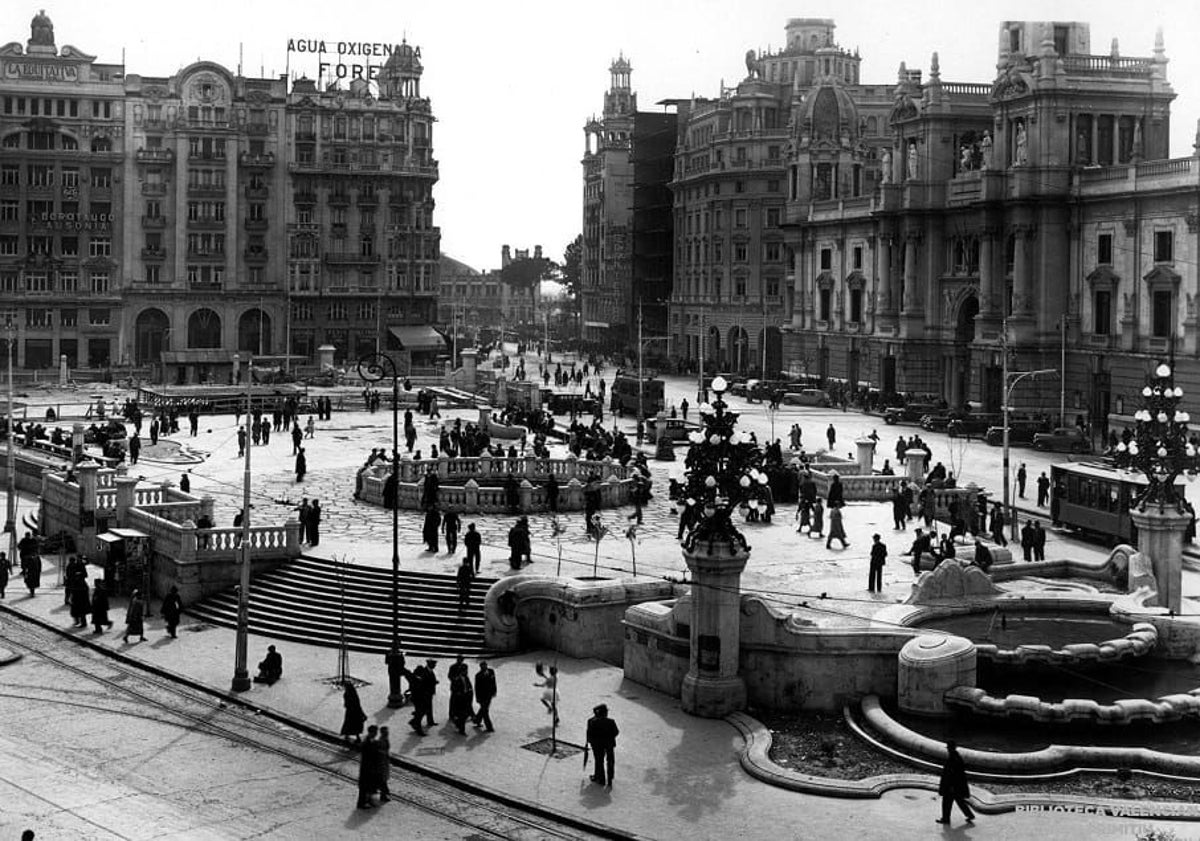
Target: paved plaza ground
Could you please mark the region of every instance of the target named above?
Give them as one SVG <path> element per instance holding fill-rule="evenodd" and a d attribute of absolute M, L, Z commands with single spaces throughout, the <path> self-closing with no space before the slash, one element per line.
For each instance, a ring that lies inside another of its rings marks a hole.
<path fill-rule="evenodd" d="M 421 740 L 404 727 L 408 712 L 387 710 L 384 665 L 368 655 L 351 655 L 350 672 L 368 682 L 361 694 L 372 719 L 393 722 L 394 752 L 410 761 L 504 794 L 649 838 L 995 838 L 1060 837 L 1132 838 L 1145 822 L 1073 814 L 1011 813 L 982 816 L 975 827 L 936 827 L 936 795 L 913 787 L 863 801 L 821 798 L 770 786 L 749 776 L 737 762 L 744 740 L 729 722 L 688 717 L 674 699 L 624 680 L 621 670 L 597 661 L 572 660 L 546 651 L 498 659 L 500 694 L 494 707 L 496 734 L 469 730 L 466 738 L 442 726 Z M 742 586 L 794 609 L 807 601 L 809 617 L 837 624 L 861 624 L 880 607 L 907 599 L 915 576 L 901 554 L 913 535 L 893 531 L 888 504 L 851 503 L 844 512 L 850 547 L 836 550 L 794 531 L 791 507 L 782 505 L 773 523 L 744 526 L 752 551 Z M 253 523 L 277 522 L 290 515 L 303 496 L 319 498 L 325 511 L 320 544 L 307 554 L 379 566 L 391 565 L 390 513 L 352 499 L 355 472 L 373 447 L 390 448 L 390 412 L 367 414 L 353 397 L 306 442 L 309 472 L 303 484 L 294 482 L 291 438 L 280 433 L 252 453 Z M 683 447 L 676 462 L 651 462 L 655 494 L 633 543 L 625 537 L 629 509 L 603 513 L 610 532 L 598 548 L 585 538 L 581 513 L 563 515 L 562 575 L 590 574 L 594 562 L 604 575 L 632 575 L 636 551 L 636 575 L 682 579 L 686 572 L 675 536 L 678 522 L 666 497 L 667 478 L 683 476 Z M 201 418 L 199 436 L 176 435 L 160 448 L 143 447 L 142 460 L 129 471 L 148 480 L 178 482 L 181 472 L 190 472 L 192 492 L 214 497 L 218 525 L 228 525 L 241 504 L 243 463 L 238 457 L 233 417 Z M 563 676 L 563 739 L 579 744 L 592 705 L 605 701 L 621 726 L 616 785 L 608 792 L 588 783 L 579 758 L 552 759 L 521 748 L 550 734 L 550 722 L 538 701 L 533 663 L 556 658 Z M 119 630 L 82 642 L 225 691 L 232 673 L 233 632 L 187 621 L 178 640 L 165 639 L 157 619 L 150 622 L 150 643 L 123 645 Z M 280 642 L 286 678 L 273 687 L 256 687 L 243 698 L 285 718 L 336 733 L 341 717 L 340 694 L 324 680 L 337 673 L 337 651 Z M 773 420 L 778 437 L 800 422 L 806 443 L 823 445 L 826 425 L 835 423 L 841 443 L 878 429 L 883 450 L 916 427 L 884 427 L 881 418 L 851 412 L 785 407 L 772 417 L 763 406 L 729 398 L 745 426 L 766 441 Z M 941 434 L 928 434 L 934 461 L 943 460 L 966 482 L 997 488 L 1000 451 L 978 442 L 960 445 Z M 71 632 L 52 561 L 45 572 L 46 593 L 28 600 L 14 580 L 5 606 Z M 451 574 L 458 561 L 445 553 L 424 553 L 416 513 L 401 512 L 401 564 L 407 569 Z M 484 536 L 484 575 L 509 575 L 505 537 L 510 517 L 474 517 Z M 525 573 L 554 575 L 560 563 L 549 516 L 532 516 L 535 563 Z M 865 591 L 870 533 L 880 532 L 891 551 L 882 595 Z M 1103 558 L 1103 549 L 1051 531 L 1046 557 Z M 668 400 L 696 402 L 694 380 L 669 379 Z M 1032 480 L 1054 458 L 1015 450 L 1013 466 L 1027 461 Z M 30 403 L 71 402 L 71 393 L 30 392 Z M 419 442 L 426 453 L 436 440 L 434 425 L 418 420 Z M 1200 575 L 1184 573 L 1185 596 L 1200 596 Z M 256 662 L 270 640 L 251 637 L 251 661 Z M 1179 837 L 1200 837 L 1200 826 L 1175 824 Z M 444 684 L 435 706 L 440 722 L 445 720 Z M 475 417 L 475 411 L 449 410 L 442 417 Z M 386 807 L 371 815 L 372 822 L 388 821 Z M 617 422 L 632 433 L 631 420 Z"/>

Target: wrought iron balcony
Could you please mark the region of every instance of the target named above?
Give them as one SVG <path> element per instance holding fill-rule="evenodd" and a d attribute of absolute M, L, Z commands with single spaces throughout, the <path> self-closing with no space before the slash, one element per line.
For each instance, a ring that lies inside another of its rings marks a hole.
<path fill-rule="evenodd" d="M 378 265 L 381 260 L 380 255 L 376 254 L 364 255 L 357 252 L 326 252 L 324 256 L 325 262 L 332 265 L 345 265 L 349 264 L 370 265 Z"/>
<path fill-rule="evenodd" d="M 154 261 L 161 261 L 165 260 L 166 254 L 164 248 L 146 247 L 141 249 L 141 256 L 143 260 Z"/>
<path fill-rule="evenodd" d="M 157 182 L 142 182 L 141 191 L 144 196 L 157 197 L 165 196 L 167 191 L 167 187 L 165 183 Z"/>
<path fill-rule="evenodd" d="M 269 191 L 267 187 L 261 187 L 245 186 L 244 193 L 246 198 L 252 200 L 266 200 L 269 196 Z"/>
<path fill-rule="evenodd" d="M 153 164 L 170 164 L 174 159 L 175 155 L 173 150 L 169 148 L 158 147 L 156 148 L 139 148 L 135 153 L 135 159 L 138 163 Z"/>
<path fill-rule="evenodd" d="M 142 216 L 142 224 L 143 228 L 154 229 L 160 229 L 165 228 L 167 220 L 165 216 L 159 215 L 157 216 Z"/>
<path fill-rule="evenodd" d="M 202 184 L 189 184 L 187 188 L 187 193 L 189 196 L 202 197 L 223 197 L 226 193 L 226 189 L 225 185 Z"/>
<path fill-rule="evenodd" d="M 268 220 L 264 219 L 256 219 L 246 218 L 244 221 L 244 228 L 248 231 L 263 231 L 267 229 L 269 225 Z"/>
<path fill-rule="evenodd" d="M 239 164 L 244 167 L 259 169 L 268 169 L 274 166 L 276 161 L 274 153 L 270 152 L 252 153 L 254 152 L 243 152 L 239 154 Z"/>
<path fill-rule="evenodd" d="M 244 252 L 244 258 L 247 263 L 259 264 L 268 262 L 268 251 L 264 248 L 247 248 Z"/>

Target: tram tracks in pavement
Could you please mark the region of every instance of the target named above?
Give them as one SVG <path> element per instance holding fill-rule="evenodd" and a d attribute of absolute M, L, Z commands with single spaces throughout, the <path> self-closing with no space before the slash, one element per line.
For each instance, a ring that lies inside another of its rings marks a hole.
<path fill-rule="evenodd" d="M 64 697 L 61 690 L 29 684 L 8 684 L 0 697 L 34 699 L 15 690 L 38 691 L 37 701 L 120 715 L 130 715 L 211 735 L 241 746 L 268 753 L 357 786 L 357 757 L 331 738 L 298 729 L 205 688 L 172 679 L 85 645 L 7 610 L 11 619 L 0 633 L 0 642 L 32 659 L 41 660 L 100 687 L 110 704 L 119 697 L 130 700 L 135 708 L 104 706 L 76 697 Z M 627 834 L 541 811 L 530 811 L 517 802 L 498 801 L 457 781 L 438 777 L 393 757 L 390 783 L 391 799 L 470 829 L 472 839 L 492 838 L 536 841 L 559 839 L 628 838 Z"/>

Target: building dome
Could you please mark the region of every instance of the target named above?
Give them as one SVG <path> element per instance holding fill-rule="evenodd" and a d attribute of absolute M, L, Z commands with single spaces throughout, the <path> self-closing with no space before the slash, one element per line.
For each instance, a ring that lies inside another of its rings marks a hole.
<path fill-rule="evenodd" d="M 837 84 L 823 84 L 812 91 L 806 96 L 801 117 L 801 129 L 815 141 L 825 139 L 839 140 L 843 135 L 852 136 L 857 135 L 859 121 L 857 107 L 845 89 Z"/>
<path fill-rule="evenodd" d="M 418 51 L 411 46 L 404 39 L 385 64 L 385 72 L 392 73 L 397 72 L 420 73 L 423 69 Z"/>

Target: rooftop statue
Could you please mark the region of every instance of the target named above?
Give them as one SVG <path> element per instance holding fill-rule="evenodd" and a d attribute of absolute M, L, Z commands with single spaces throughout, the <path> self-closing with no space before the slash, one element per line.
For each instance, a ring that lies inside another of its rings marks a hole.
<path fill-rule="evenodd" d="M 31 26 L 31 37 L 29 43 L 30 45 L 51 46 L 55 45 L 53 25 L 49 17 L 46 15 L 44 10 L 40 10 L 38 14 L 32 19 Z"/>

